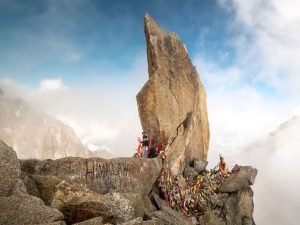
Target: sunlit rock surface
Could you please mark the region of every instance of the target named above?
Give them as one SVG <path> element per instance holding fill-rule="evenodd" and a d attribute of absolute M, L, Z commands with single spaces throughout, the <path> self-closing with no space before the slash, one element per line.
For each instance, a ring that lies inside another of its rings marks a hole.
<path fill-rule="evenodd" d="M 184 165 L 194 159 L 202 160 L 207 158 L 207 154 L 209 141 L 209 128 L 206 103 L 206 92 L 200 80 L 199 75 L 196 69 L 193 65 L 188 55 L 187 50 L 176 33 L 172 32 L 168 34 L 156 24 L 156 23 L 147 13 L 145 16 L 145 33 L 146 37 L 148 66 L 149 79 L 136 97 L 142 127 L 153 140 L 154 145 L 162 140 L 167 146 L 166 152 L 168 157 L 167 160 L 174 174 L 182 172 Z"/>

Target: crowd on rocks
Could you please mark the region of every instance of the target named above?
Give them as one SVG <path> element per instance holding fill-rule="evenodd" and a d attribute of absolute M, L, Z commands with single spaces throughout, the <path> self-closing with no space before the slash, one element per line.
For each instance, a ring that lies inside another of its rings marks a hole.
<path fill-rule="evenodd" d="M 147 132 L 142 132 L 142 138 L 138 138 L 138 148 L 137 146 L 136 152 L 133 157 L 136 158 L 151 158 L 160 157 L 164 160 L 166 158 L 165 151 L 164 152 L 165 148 L 163 142 L 158 142 L 157 146 L 153 144 L 151 139 L 149 139 L 146 133 Z"/>
<path fill-rule="evenodd" d="M 172 175 L 168 167 L 165 167 L 162 171 L 160 176 L 158 180 L 158 186 L 164 199 L 169 203 L 170 207 L 178 211 L 182 211 L 188 216 L 199 214 L 205 211 L 209 208 L 212 209 L 215 203 L 211 200 L 218 197 L 216 193 L 219 186 L 224 182 L 226 178 L 230 177 L 235 172 L 229 171 L 227 167 L 223 157 L 220 155 L 220 163 L 211 170 L 209 171 L 205 170 L 201 172 L 198 176 L 194 178 L 179 176 L 172 176 Z"/>

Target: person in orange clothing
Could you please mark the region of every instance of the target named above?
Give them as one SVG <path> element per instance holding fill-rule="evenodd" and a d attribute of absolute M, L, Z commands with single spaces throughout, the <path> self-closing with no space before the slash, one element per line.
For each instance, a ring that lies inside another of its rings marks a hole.
<path fill-rule="evenodd" d="M 137 152 L 138 156 L 139 155 L 140 158 L 141 156 L 142 145 L 140 142 L 138 145 Z"/>

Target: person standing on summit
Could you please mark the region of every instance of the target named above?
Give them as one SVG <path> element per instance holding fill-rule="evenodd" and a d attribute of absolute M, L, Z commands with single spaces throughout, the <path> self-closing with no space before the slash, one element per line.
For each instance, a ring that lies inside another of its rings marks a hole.
<path fill-rule="evenodd" d="M 148 156 L 147 157 L 148 153 L 147 155 L 149 144 L 149 140 L 147 134 L 146 136 L 146 132 L 143 131 L 142 134 L 142 142 L 141 140 L 142 146 L 142 158 L 147 158 Z"/>

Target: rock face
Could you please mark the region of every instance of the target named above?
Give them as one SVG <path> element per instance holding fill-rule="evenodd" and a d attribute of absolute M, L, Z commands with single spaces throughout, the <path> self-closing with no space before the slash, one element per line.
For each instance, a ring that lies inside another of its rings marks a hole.
<path fill-rule="evenodd" d="M 169 164 L 175 174 L 182 172 L 184 165 L 188 163 L 193 159 L 206 160 L 209 141 L 209 128 L 206 104 L 206 92 L 200 80 L 199 75 L 188 56 L 186 48 L 176 33 L 172 33 L 168 34 L 158 26 L 150 16 L 146 13 L 145 18 L 145 31 L 147 46 L 147 54 L 149 79 L 137 96 L 137 101 L 140 118 L 143 129 L 153 140 L 154 145 L 162 140 L 167 145 L 166 150 Z"/>
<path fill-rule="evenodd" d="M 162 166 L 162 162 L 160 158 L 150 159 L 145 160 L 137 158 L 117 158 L 109 160 L 98 158 L 92 158 L 86 159 L 80 158 L 71 157 L 55 160 L 46 160 L 42 161 L 38 160 L 21 160 L 21 167 L 23 172 L 32 176 L 34 175 L 53 176 L 68 181 L 72 181 L 84 185 L 90 189 L 101 194 L 105 194 L 111 192 L 111 191 L 139 193 L 144 196 L 148 195 L 159 176 Z"/>
<path fill-rule="evenodd" d="M 62 158 L 64 159 L 42 161 L 38 160 L 21 160 L 21 166 L 23 174 L 27 181 L 33 180 L 33 186 L 32 182 L 27 182 L 26 187 L 33 193 L 41 198 L 47 205 L 57 209 L 65 215 L 65 220 L 68 224 L 81 222 L 96 217 L 102 217 L 105 222 L 116 224 L 125 223 L 137 217 L 143 217 L 145 213 L 153 211 L 148 196 L 156 182 L 162 168 L 162 160 L 159 158 L 145 160 L 136 158 L 119 158 L 108 160 L 97 158 L 84 159 L 82 158 Z M 34 184 L 38 191 L 33 191 Z"/>
<path fill-rule="evenodd" d="M 25 186 L 23 182 L 20 177 L 21 175 L 20 164 L 15 151 L 9 147 L 3 142 L 0 139 L 0 181 L 1 179 L 0 188 L 0 195 L 3 196 L 7 196 L 23 194 L 27 194 Z"/>
<path fill-rule="evenodd" d="M 235 192 L 241 190 L 246 190 L 250 188 L 250 185 L 253 185 L 257 174 L 257 169 L 249 166 L 242 166 L 239 171 L 236 175 L 232 176 L 225 181 L 221 186 L 220 189 L 219 187 L 220 192 L 226 192 L 230 193 L 231 192 Z"/>

